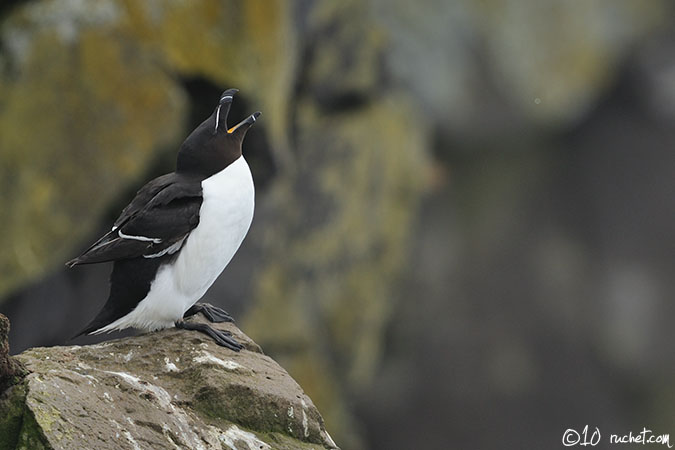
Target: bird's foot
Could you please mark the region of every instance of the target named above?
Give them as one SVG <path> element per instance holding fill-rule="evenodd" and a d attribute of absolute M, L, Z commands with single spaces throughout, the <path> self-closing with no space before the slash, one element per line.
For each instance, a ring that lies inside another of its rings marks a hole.
<path fill-rule="evenodd" d="M 234 322 L 233 317 L 223 309 L 217 307 L 207 303 L 197 303 L 188 309 L 188 311 L 184 314 L 183 318 L 187 318 L 201 312 L 206 318 L 208 320 L 213 323 Z"/>
<path fill-rule="evenodd" d="M 226 347 L 236 352 L 238 352 L 245 347 L 233 338 L 230 332 L 215 329 L 204 323 L 199 323 L 187 322 L 180 320 L 175 322 L 175 327 L 181 329 L 199 331 L 208 335 L 219 345 Z"/>

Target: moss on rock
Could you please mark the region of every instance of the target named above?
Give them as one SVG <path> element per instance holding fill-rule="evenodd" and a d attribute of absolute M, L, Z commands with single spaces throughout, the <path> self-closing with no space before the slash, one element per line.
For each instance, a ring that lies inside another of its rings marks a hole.
<path fill-rule="evenodd" d="M 18 437 L 22 428 L 23 424 L 25 409 L 26 386 L 22 383 L 9 388 L 0 395 L 0 450 L 13 450 L 17 447 Z"/>
<path fill-rule="evenodd" d="M 0 421 L 1 450 L 19 448 L 34 449 L 111 448 L 161 448 L 168 447 L 216 449 L 276 449 L 337 448 L 326 431 L 323 420 L 312 402 L 285 370 L 260 351 L 259 347 L 232 325 L 217 325 L 233 333 L 247 347 L 239 354 L 218 346 L 203 334 L 176 329 L 90 346 L 57 347 L 32 349 L 17 356 L 31 372 L 23 383 L 13 387 L 0 400 L 0 411 L 4 420 Z"/>

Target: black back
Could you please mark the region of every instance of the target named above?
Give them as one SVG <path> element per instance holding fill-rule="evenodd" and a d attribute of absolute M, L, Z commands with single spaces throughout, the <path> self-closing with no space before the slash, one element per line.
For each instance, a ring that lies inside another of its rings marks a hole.
<path fill-rule="evenodd" d="M 103 236 L 78 257 L 68 262 L 68 266 L 114 261 L 114 265 L 110 280 L 111 287 L 108 299 L 100 313 L 79 335 L 93 332 L 130 313 L 147 295 L 160 267 L 174 259 L 191 231 L 198 225 L 202 198 L 201 181 L 221 171 L 242 156 L 241 144 L 246 133 L 261 113 L 256 112 L 231 128 L 227 128 L 227 118 L 236 89 L 229 89 L 222 94 L 218 105 L 212 114 L 189 135 L 181 146 L 177 158 L 176 172 L 159 177 L 146 184 L 120 215 L 111 231 Z"/>

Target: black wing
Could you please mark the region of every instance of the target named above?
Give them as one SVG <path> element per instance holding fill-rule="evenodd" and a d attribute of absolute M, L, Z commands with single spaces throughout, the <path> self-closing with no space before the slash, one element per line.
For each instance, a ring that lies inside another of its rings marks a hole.
<path fill-rule="evenodd" d="M 174 253 L 179 250 L 187 236 L 199 223 L 199 212 L 202 202 L 202 193 L 200 181 L 172 173 L 155 179 L 144 186 L 115 222 L 113 229 L 98 240 L 81 255 L 66 264 L 71 267 L 76 265 L 96 263 L 141 257 L 152 258 Z"/>

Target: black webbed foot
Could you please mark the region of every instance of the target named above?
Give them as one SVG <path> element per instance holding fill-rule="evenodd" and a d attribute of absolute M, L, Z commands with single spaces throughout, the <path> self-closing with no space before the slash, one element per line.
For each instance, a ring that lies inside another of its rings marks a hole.
<path fill-rule="evenodd" d="M 175 327 L 180 329 L 193 330 L 199 331 L 208 335 L 215 340 L 217 344 L 228 348 L 234 351 L 239 352 L 243 347 L 243 345 L 233 338 L 230 332 L 215 329 L 204 323 L 199 323 L 187 322 L 180 320 L 175 322 Z"/>
<path fill-rule="evenodd" d="M 207 303 L 197 303 L 189 308 L 187 312 L 184 314 L 183 318 L 187 318 L 201 312 L 209 321 L 214 323 L 231 322 L 235 322 L 231 315 L 224 310 L 215 306 L 211 305 Z"/>

